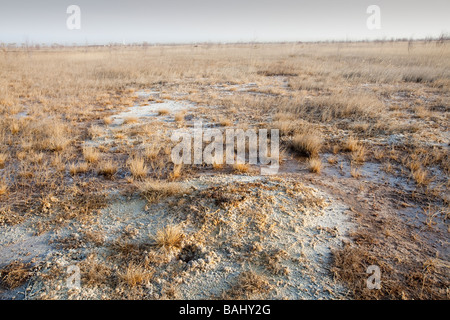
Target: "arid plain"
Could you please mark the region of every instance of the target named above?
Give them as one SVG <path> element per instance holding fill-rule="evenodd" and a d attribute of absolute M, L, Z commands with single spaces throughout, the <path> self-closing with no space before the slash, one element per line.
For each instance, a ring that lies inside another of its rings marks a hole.
<path fill-rule="evenodd" d="M 0 299 L 449 299 L 449 178 L 450 42 L 449 41 L 389 41 L 346 43 L 313 43 L 146 46 L 3 48 L 0 54 Z M 261 176 L 258 164 L 173 165 L 171 133 L 177 129 L 190 130 L 196 121 L 209 128 L 280 129 L 280 169 L 275 175 Z M 381 276 L 380 289 L 367 287 L 368 266 L 378 266 Z M 70 286 L 69 280 L 79 272 L 80 286 Z"/>

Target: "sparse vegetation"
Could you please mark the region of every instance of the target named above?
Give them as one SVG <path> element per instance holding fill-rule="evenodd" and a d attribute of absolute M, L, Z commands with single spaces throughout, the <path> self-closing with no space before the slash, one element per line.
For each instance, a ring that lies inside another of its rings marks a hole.
<path fill-rule="evenodd" d="M 166 299 L 223 297 L 233 299 L 295 298 L 344 299 L 448 299 L 448 253 L 444 246 L 448 229 L 448 196 L 450 165 L 446 129 L 448 125 L 450 73 L 448 40 L 410 42 L 397 41 L 341 43 L 248 44 L 48 48 L 44 50 L 1 47 L 0 72 L 0 241 L 17 250 L 1 256 L 0 295 L 15 288 L 36 298 Z M 223 132 L 230 128 L 280 129 L 281 163 L 278 174 L 267 176 L 259 175 L 262 164 L 215 164 L 174 165 L 171 160 L 173 129 L 189 131 L 199 119 L 207 127 Z M 60 261 L 75 261 L 80 268 L 83 284 L 81 290 L 67 290 L 63 282 L 68 277 Z M 382 272 L 382 289 L 369 291 L 365 285 L 368 265 L 378 265 Z M 20 261 L 10 262 L 10 255 L 26 259 L 46 248 L 48 236 L 55 234 L 64 236 L 51 244 L 57 255 L 37 255 L 32 265 Z M 222 275 L 213 294 L 204 280 L 219 269 Z M 333 257 L 333 262 L 315 260 L 313 253 L 320 243 L 325 255 Z M 24 248 L 18 240 L 39 245 Z M 29 282 L 31 292 L 19 287 Z"/>
<path fill-rule="evenodd" d="M 103 118 L 103 122 L 105 125 L 109 125 L 113 123 L 113 119 L 110 117 L 105 117 Z"/>
<path fill-rule="evenodd" d="M 237 173 L 245 173 L 249 171 L 250 167 L 251 166 L 247 163 L 235 163 L 233 166 L 233 170 Z"/>
<path fill-rule="evenodd" d="M 116 164 L 111 160 L 107 160 L 100 162 L 98 168 L 98 173 L 103 176 L 104 176 L 109 179 L 112 179 L 116 173 L 118 169 Z"/>
<path fill-rule="evenodd" d="M 305 134 L 298 134 L 293 137 L 292 143 L 292 147 L 295 152 L 301 155 L 313 157 L 318 155 L 321 149 L 323 141 L 317 133 L 307 133 Z"/>
<path fill-rule="evenodd" d="M 1 196 L 7 193 L 8 186 L 7 185 L 5 181 L 1 180 L 0 181 L 0 196 Z"/>
<path fill-rule="evenodd" d="M 248 299 L 253 296 L 258 294 L 262 294 L 266 293 L 271 290 L 269 283 L 264 277 L 252 271 L 245 271 L 240 274 L 236 281 L 236 283 L 229 292 L 229 298 L 238 299 Z"/>
<path fill-rule="evenodd" d="M 145 165 L 145 161 L 143 157 L 139 156 L 134 156 L 129 159 L 127 163 L 131 173 L 134 178 L 139 179 L 146 177 L 148 170 L 147 166 Z"/>
<path fill-rule="evenodd" d="M 171 112 L 167 109 L 159 109 L 158 111 L 158 115 L 162 116 L 163 115 L 167 115 Z"/>
<path fill-rule="evenodd" d="M 12 289 L 16 288 L 25 283 L 25 281 L 29 278 L 31 274 L 30 269 L 30 265 L 19 261 L 14 261 L 8 265 L 0 270 L 0 284 L 8 289 Z"/>
<path fill-rule="evenodd" d="M 175 113 L 174 120 L 177 122 L 183 122 L 184 120 L 185 114 L 184 112 L 180 112 L 176 114 Z"/>
<path fill-rule="evenodd" d="M 78 163 L 73 163 L 69 164 L 69 171 L 71 175 L 76 175 L 82 173 L 86 173 L 89 169 L 89 164 L 85 162 L 80 162 Z"/>
<path fill-rule="evenodd" d="M 180 248 L 184 237 L 184 235 L 180 226 L 168 225 L 162 229 L 158 230 L 154 239 L 157 246 L 162 249 L 169 251 L 175 249 Z"/>
<path fill-rule="evenodd" d="M 145 180 L 137 185 L 138 188 L 143 196 L 150 202 L 154 202 L 162 198 L 182 194 L 187 192 L 187 190 L 181 183 L 177 182 L 169 182 L 158 180 Z"/>
<path fill-rule="evenodd" d="M 123 124 L 133 124 L 138 123 L 138 118 L 136 117 L 128 117 L 124 119 Z"/>
<path fill-rule="evenodd" d="M 320 174 L 322 167 L 322 162 L 320 158 L 310 158 L 309 161 L 309 168 L 311 172 L 315 173 Z"/>
<path fill-rule="evenodd" d="M 0 169 L 4 168 L 7 158 L 8 157 L 7 154 L 3 153 L 0 153 Z"/>
<path fill-rule="evenodd" d="M 100 152 L 99 152 L 93 147 L 83 147 L 83 151 L 84 159 L 89 163 L 96 163 L 100 158 Z"/>
<path fill-rule="evenodd" d="M 152 277 L 153 273 L 142 266 L 138 265 L 132 263 L 132 264 L 128 265 L 124 271 L 120 273 L 119 272 L 119 277 L 121 281 L 122 281 L 127 285 L 131 287 L 135 287 L 138 285 L 144 284 L 149 282 Z"/>

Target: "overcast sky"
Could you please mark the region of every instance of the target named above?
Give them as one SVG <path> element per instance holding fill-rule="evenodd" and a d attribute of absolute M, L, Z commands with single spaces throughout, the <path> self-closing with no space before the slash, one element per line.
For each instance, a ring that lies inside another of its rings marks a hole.
<path fill-rule="evenodd" d="M 134 0 L 37 0 L 33 1 L 15 0 L 8 1 L 0 0 L 0 42 L 31 43 L 92 44 L 97 43 L 122 42 L 129 43 L 146 41 L 152 43 L 208 42 L 274 41 L 351 40 L 408 37 L 421 38 L 429 36 L 437 36 L 444 32 L 450 32 L 450 0 L 429 0 L 425 1 L 409 0 L 306 0 L 185 0 L 144 1 Z M 68 5 L 78 5 L 81 10 L 81 30 L 69 30 L 66 25 L 66 21 L 69 16 L 66 12 Z M 369 5 L 378 5 L 381 10 L 381 30 L 368 30 L 366 23 L 369 14 L 365 11 Z"/>

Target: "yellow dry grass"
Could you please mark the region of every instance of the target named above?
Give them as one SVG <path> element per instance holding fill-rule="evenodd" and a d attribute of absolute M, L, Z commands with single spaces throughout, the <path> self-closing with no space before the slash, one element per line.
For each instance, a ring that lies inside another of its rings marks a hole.
<path fill-rule="evenodd" d="M 176 249 L 181 247 L 181 245 L 184 235 L 180 226 L 169 225 L 157 231 L 156 235 L 154 238 L 156 245 L 160 248 L 169 251 Z"/>
<path fill-rule="evenodd" d="M 124 121 L 132 126 L 112 126 L 114 114 L 138 104 L 162 102 L 166 99 L 187 99 L 198 106 L 193 116 L 201 115 L 212 123 L 226 126 L 248 124 L 260 127 L 281 129 L 283 147 L 290 147 L 296 154 L 310 157 L 308 164 L 311 171 L 319 173 L 322 163 L 318 156 L 332 152 L 334 156 L 328 158 L 329 165 L 351 160 L 351 176 L 358 178 L 362 174 L 352 165 L 379 159 L 387 175 L 403 174 L 416 181 L 417 195 L 405 190 L 404 198 L 443 202 L 442 208 L 449 203 L 434 195 L 420 193 L 438 174 L 445 178 L 450 168 L 445 142 L 445 136 L 438 136 L 448 122 L 450 79 L 450 49 L 448 43 L 416 42 L 413 50 L 408 50 L 408 42 L 385 42 L 381 43 L 314 43 L 206 45 L 192 46 L 49 48 L 42 50 L 4 48 L 0 55 L 0 189 L 2 221 L 12 220 L 8 207 L 14 209 L 19 217 L 27 217 L 26 213 L 36 213 L 43 195 L 54 194 L 65 201 L 58 207 L 54 202 L 48 213 L 49 226 L 56 227 L 63 216 L 78 217 L 80 212 L 93 214 L 98 192 L 114 188 L 127 194 L 133 186 L 123 182 L 134 180 L 142 196 L 152 203 L 171 196 L 182 202 L 189 191 L 180 183 L 167 181 L 183 176 L 185 171 L 169 162 L 170 145 L 162 143 L 156 137 L 166 123 L 167 117 L 161 117 L 147 127 L 139 126 L 140 119 L 130 117 Z M 120 265 L 114 279 L 133 287 L 147 283 L 152 272 L 137 264 Z M 253 273 L 243 273 L 234 288 L 233 297 L 247 297 L 247 292 L 262 293 L 269 290 L 266 279 Z M 158 247 L 171 250 L 181 247 L 183 232 L 180 227 L 170 226 L 158 231 L 156 242 Z M 106 283 L 114 272 L 96 261 L 82 273 L 87 285 Z M 20 265 L 2 274 L 2 280 L 14 287 L 29 275 Z M 389 137 L 403 137 L 409 144 L 390 148 L 382 143 Z M 135 92 L 154 88 L 162 93 L 143 101 Z M 421 151 L 414 145 L 426 139 L 433 140 L 436 150 L 429 147 Z M 177 127 L 190 125 L 181 112 L 174 115 Z M 353 255 L 355 259 L 374 247 L 369 244 Z M 249 165 L 235 166 L 233 173 L 247 172 Z M 351 273 L 355 263 L 347 261 L 345 272 Z M 427 225 L 434 226 L 438 218 L 431 215 Z M 354 274 L 365 275 L 365 270 L 358 267 Z M 50 211 L 59 207 L 59 215 L 51 216 Z M 170 110 L 161 109 L 159 115 L 168 115 Z M 256 84 L 246 91 L 244 86 L 250 83 Z M 431 279 L 423 277 L 422 287 Z M 420 151 L 421 157 L 408 157 Z M 350 152 L 343 156 L 338 154 L 341 150 Z M 413 299 L 422 297 L 408 292 Z M 336 255 L 344 260 L 350 255 Z M 127 160 L 129 154 L 140 154 Z M 223 165 L 215 164 L 214 169 L 220 169 Z M 96 147 L 84 147 L 93 142 Z"/>
<path fill-rule="evenodd" d="M 148 170 L 147 166 L 146 166 L 144 158 L 140 156 L 134 156 L 129 159 L 128 158 L 127 164 L 133 177 L 137 179 L 141 179 L 147 176 Z"/>

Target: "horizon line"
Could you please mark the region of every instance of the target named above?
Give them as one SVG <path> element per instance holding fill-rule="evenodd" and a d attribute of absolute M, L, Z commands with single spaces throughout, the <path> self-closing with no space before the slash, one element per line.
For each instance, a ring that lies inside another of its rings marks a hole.
<path fill-rule="evenodd" d="M 335 43 L 384 42 L 403 42 L 410 41 L 417 42 L 450 41 L 450 33 L 443 32 L 438 36 L 430 36 L 418 38 L 396 37 L 386 37 L 370 39 L 335 39 L 313 40 L 291 40 L 269 41 L 201 41 L 197 42 L 191 41 L 181 42 L 153 42 L 143 41 L 126 43 L 124 42 L 115 42 L 101 43 L 97 42 L 91 43 L 88 42 L 84 43 L 75 42 L 70 44 L 57 42 L 50 43 L 46 42 L 39 43 L 33 42 L 4 42 L 0 41 L 0 47 L 26 48 L 33 47 L 42 47 L 49 48 L 57 46 L 60 47 L 103 47 L 112 46 L 116 47 L 123 46 L 159 46 L 202 45 L 214 45 L 259 44 L 277 44 L 326 43 Z"/>

